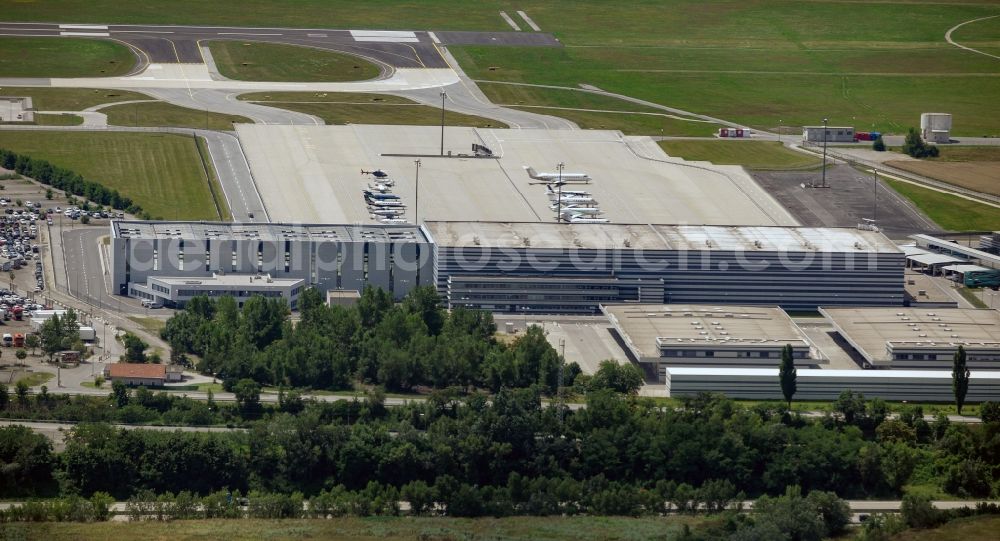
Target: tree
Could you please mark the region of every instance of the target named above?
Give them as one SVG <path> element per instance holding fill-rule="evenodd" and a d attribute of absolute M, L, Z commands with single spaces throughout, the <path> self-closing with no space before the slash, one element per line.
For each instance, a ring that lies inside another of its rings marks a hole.
<path fill-rule="evenodd" d="M 128 362 L 143 363 L 147 361 L 145 351 L 148 347 L 148 344 L 134 334 L 126 332 L 122 339 L 123 344 L 126 350 L 125 357 Z"/>
<path fill-rule="evenodd" d="M 980 416 L 983 423 L 1000 423 L 1000 402 L 995 402 L 990 401 L 980 404 Z"/>
<path fill-rule="evenodd" d="M 260 385 L 251 379 L 246 378 L 238 381 L 233 388 L 237 403 L 244 417 L 249 417 L 255 415 L 260 405 Z"/>
<path fill-rule="evenodd" d="M 43 323 L 39 331 L 43 352 L 47 354 L 50 363 L 55 353 L 63 350 L 63 344 L 64 328 L 62 324 L 62 319 L 57 313 Z"/>
<path fill-rule="evenodd" d="M 786 344 L 782 350 L 782 355 L 779 370 L 779 379 L 782 392 L 790 410 L 793 397 L 796 392 L 797 382 L 797 373 L 794 362 L 793 350 L 791 344 Z"/>
<path fill-rule="evenodd" d="M 17 399 L 19 406 L 23 407 L 28 404 L 28 392 L 29 388 L 27 384 L 23 381 L 18 381 L 15 386 L 15 391 Z"/>
<path fill-rule="evenodd" d="M 939 155 L 939 149 L 935 146 L 926 144 L 923 140 L 918 131 L 914 128 L 910 128 L 906 136 L 905 141 L 902 147 L 902 152 L 915 158 L 936 157 Z"/>
<path fill-rule="evenodd" d="M 9 403 L 9 394 L 8 389 L 6 385 L 0 382 L 0 410 L 6 409 L 6 408 Z"/>
<path fill-rule="evenodd" d="M 25 345 L 31 349 L 31 353 L 34 357 L 36 350 L 40 345 L 41 340 L 37 334 L 28 334 L 25 339 Z"/>
<path fill-rule="evenodd" d="M 939 524 L 941 520 L 941 514 L 933 505 L 929 497 L 921 495 L 911 494 L 905 494 L 902 499 L 900 509 L 901 514 L 905 523 L 912 528 L 930 528 Z"/>
<path fill-rule="evenodd" d="M 118 380 L 119 381 L 113 381 L 112 386 L 112 392 L 111 397 L 115 404 L 119 408 L 123 408 L 127 406 L 129 402 L 129 392 L 126 386 L 122 381 Z"/>
<path fill-rule="evenodd" d="M 610 389 L 620 393 L 631 394 L 636 394 L 643 384 L 642 370 L 630 363 L 621 364 L 613 360 L 600 361 L 599 368 L 590 381 L 589 388 L 595 390 Z"/>
<path fill-rule="evenodd" d="M 953 382 L 953 390 L 958 414 L 961 415 L 962 410 L 969 387 L 970 371 L 967 366 L 967 355 L 964 347 L 960 345 L 954 356 L 953 370 L 952 374 Z"/>
<path fill-rule="evenodd" d="M 45 194 L 47 200 L 52 200 L 53 198 L 53 191 L 51 188 L 47 188 Z"/>
<path fill-rule="evenodd" d="M 19 360 L 23 361 L 27 356 L 27 352 L 23 348 L 19 348 L 15 353 L 16 358 Z"/>
<path fill-rule="evenodd" d="M 881 135 L 879 135 L 874 141 L 872 145 L 872 150 L 879 152 L 883 152 L 886 150 L 886 146 Z"/>

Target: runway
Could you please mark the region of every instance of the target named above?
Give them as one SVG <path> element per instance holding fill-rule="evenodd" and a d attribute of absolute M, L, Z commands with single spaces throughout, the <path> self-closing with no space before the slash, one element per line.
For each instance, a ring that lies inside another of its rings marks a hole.
<path fill-rule="evenodd" d="M 356 55 L 370 60 L 382 66 L 385 74 L 396 68 L 448 68 L 447 64 L 439 52 L 437 46 L 478 44 L 485 45 L 529 46 L 561 46 L 551 34 L 506 32 L 447 32 L 351 30 L 202 26 L 130 25 L 110 25 L 0 22 L 0 36 L 67 37 L 100 38 L 121 42 L 131 47 L 140 60 L 135 72 L 142 71 L 147 64 L 170 63 L 204 63 L 200 48 L 201 42 L 216 40 L 231 40 L 276 43 L 304 46 Z"/>

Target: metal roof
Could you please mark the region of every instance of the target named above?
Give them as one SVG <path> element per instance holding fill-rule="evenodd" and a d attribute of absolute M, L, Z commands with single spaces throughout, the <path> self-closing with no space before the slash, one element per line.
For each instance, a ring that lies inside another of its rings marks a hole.
<path fill-rule="evenodd" d="M 925 265 L 933 265 L 947 263 L 963 263 L 965 260 L 942 254 L 930 253 L 922 254 L 907 256 L 907 259 Z"/>
<path fill-rule="evenodd" d="M 994 270 L 979 265 L 967 264 L 956 264 L 942 267 L 942 271 L 943 270 L 961 273 L 973 272 L 982 271 L 987 271 Z"/>
<path fill-rule="evenodd" d="M 157 240 L 167 239 L 202 240 L 252 240 L 279 241 L 294 240 L 360 242 L 428 242 L 420 227 L 412 225 L 368 224 L 342 225 L 338 224 L 246 223 L 171 221 L 128 221 L 116 220 L 111 222 L 112 238 L 121 238 Z"/>
<path fill-rule="evenodd" d="M 562 249 L 639 249 L 685 251 L 811 252 L 902 253 L 896 245 L 881 233 L 848 228 L 789 227 L 785 226 L 729 226 L 638 224 L 565 224 L 542 222 L 467 222 L 427 221 L 425 226 L 430 236 L 439 247 L 476 247 Z"/>
<path fill-rule="evenodd" d="M 952 376 L 951 370 L 896 370 L 856 369 L 796 369 L 797 376 L 801 378 L 819 377 L 823 378 L 874 379 L 890 379 L 920 378 L 950 380 Z M 665 368 L 668 375 L 687 376 L 722 376 L 745 377 L 774 377 L 777 384 L 779 368 L 750 368 L 669 366 Z M 972 371 L 970 378 L 975 379 L 995 379 L 1000 380 L 1000 372 L 984 371 Z"/>

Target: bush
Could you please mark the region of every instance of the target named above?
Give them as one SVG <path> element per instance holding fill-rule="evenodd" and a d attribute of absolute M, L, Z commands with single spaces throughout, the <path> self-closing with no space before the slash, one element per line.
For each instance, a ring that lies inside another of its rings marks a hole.
<path fill-rule="evenodd" d="M 981 404 L 980 409 L 980 414 L 981 420 L 985 423 L 1000 423 L 1000 402 L 992 402 L 988 401 Z"/>
<path fill-rule="evenodd" d="M 915 528 L 932 528 L 939 524 L 941 520 L 941 516 L 939 512 L 933 505 L 929 497 L 921 495 L 908 494 L 903 497 L 900 510 L 903 520 L 908 527 Z"/>
<path fill-rule="evenodd" d="M 872 148 L 873 150 L 879 152 L 883 152 L 886 150 L 886 146 L 881 135 L 880 135 L 873 141 Z"/>
<path fill-rule="evenodd" d="M 939 149 L 935 146 L 926 144 L 921 137 L 918 131 L 914 128 L 910 128 L 902 148 L 902 152 L 915 158 L 936 157 L 939 155 Z"/>

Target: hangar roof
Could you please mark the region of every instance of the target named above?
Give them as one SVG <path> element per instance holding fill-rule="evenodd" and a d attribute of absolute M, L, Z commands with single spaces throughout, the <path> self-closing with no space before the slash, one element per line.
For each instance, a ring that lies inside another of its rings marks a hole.
<path fill-rule="evenodd" d="M 428 242 L 421 229 L 413 225 L 363 224 L 344 225 L 336 224 L 243 223 L 170 221 L 116 221 L 111 222 L 112 238 L 146 239 L 223 240 L 261 240 L 274 241 L 297 240 L 330 241 L 414 242 Z"/>
<path fill-rule="evenodd" d="M 634 224 L 566 224 L 534 222 L 427 221 L 425 226 L 431 238 L 441 247 L 484 247 L 561 249 L 574 247 L 588 249 L 628 248 L 658 250 L 708 250 L 766 252 L 806 252 L 902 253 L 899 247 L 881 233 L 850 228 L 826 228 L 771 226 L 722 226 Z"/>

